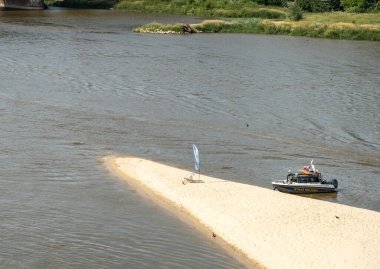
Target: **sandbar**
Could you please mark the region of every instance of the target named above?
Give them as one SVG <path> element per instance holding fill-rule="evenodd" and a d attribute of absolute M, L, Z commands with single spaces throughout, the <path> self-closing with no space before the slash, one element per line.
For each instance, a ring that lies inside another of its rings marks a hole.
<path fill-rule="evenodd" d="M 197 223 L 210 232 L 210 236 L 221 238 L 230 248 L 246 257 L 257 267 L 270 268 L 346 268 L 380 268 L 380 216 L 379 212 L 283 193 L 255 186 L 202 175 L 199 177 L 203 183 L 191 183 L 183 184 L 183 178 L 189 175 L 190 171 L 180 169 L 146 159 L 131 157 L 117 157 L 111 156 L 105 158 L 108 168 L 122 179 L 163 201 L 179 212 L 185 213 Z M 197 175 L 193 178 L 198 179 Z"/>

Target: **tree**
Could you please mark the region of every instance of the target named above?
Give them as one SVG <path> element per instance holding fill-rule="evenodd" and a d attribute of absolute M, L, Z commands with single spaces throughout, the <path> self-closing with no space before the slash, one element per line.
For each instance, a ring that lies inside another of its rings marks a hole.
<path fill-rule="evenodd" d="M 287 6 L 287 0 L 257 0 L 257 3 L 260 4 L 267 5 L 280 6 L 284 7 Z"/>

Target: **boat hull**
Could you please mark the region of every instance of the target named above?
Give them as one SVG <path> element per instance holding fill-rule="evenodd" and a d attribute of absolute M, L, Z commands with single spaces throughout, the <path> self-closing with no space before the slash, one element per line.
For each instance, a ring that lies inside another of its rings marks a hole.
<path fill-rule="evenodd" d="M 306 194 L 325 193 L 329 193 L 336 192 L 336 188 L 332 185 L 328 184 L 298 184 L 296 183 L 292 184 L 288 184 L 272 182 L 273 188 L 274 189 L 276 189 L 281 192 L 299 194 Z"/>

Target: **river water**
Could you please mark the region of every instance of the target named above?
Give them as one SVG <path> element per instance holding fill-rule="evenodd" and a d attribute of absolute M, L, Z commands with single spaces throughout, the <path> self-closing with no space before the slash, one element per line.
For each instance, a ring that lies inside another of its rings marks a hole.
<path fill-rule="evenodd" d="M 190 170 L 193 166 L 191 143 L 197 144 L 201 154 L 201 173 L 268 188 L 272 179 L 283 178 L 288 170 L 300 168 L 311 160 L 326 176 L 339 179 L 338 195 L 323 196 L 319 199 L 372 210 L 380 211 L 380 127 L 380 42 L 341 41 L 275 36 L 228 34 L 201 34 L 185 36 L 137 34 L 132 32 L 133 27 L 149 22 L 196 22 L 197 18 L 137 15 L 113 11 L 97 11 L 52 9 L 38 12 L 0 12 L 0 19 L 0 235 L 0 268 L 240 268 L 244 266 L 210 238 L 206 238 L 189 224 L 177 218 L 107 171 L 102 158 L 108 155 L 132 155 L 155 160 Z"/>

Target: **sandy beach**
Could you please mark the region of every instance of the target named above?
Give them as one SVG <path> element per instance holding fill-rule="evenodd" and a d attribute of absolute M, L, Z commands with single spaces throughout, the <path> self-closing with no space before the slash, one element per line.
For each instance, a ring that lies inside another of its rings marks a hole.
<path fill-rule="evenodd" d="M 248 258 L 255 267 L 278 268 L 380 268 L 380 213 L 368 210 L 292 195 L 254 186 L 201 175 L 202 183 L 182 183 L 183 177 L 190 175 L 189 171 L 184 170 L 148 160 L 131 157 L 106 157 L 106 161 L 108 168 L 122 179 L 151 195 L 154 200 L 161 201 L 173 208 L 173 212 L 187 215 L 208 232 L 210 237 L 220 238 L 234 251 Z"/>

